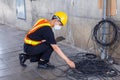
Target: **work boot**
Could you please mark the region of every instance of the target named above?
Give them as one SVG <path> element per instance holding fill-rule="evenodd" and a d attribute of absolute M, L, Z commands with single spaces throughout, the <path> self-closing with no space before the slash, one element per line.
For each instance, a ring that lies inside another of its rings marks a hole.
<path fill-rule="evenodd" d="M 19 55 L 20 65 L 24 67 L 28 67 L 26 66 L 28 65 L 24 64 L 25 62 L 28 58 L 28 56 L 26 54 L 22 53 L 20 54 Z"/>
<path fill-rule="evenodd" d="M 56 66 L 52 65 L 46 61 L 39 61 L 38 64 L 38 68 L 47 69 L 54 69 L 55 67 Z"/>
<path fill-rule="evenodd" d="M 47 63 L 45 64 L 38 64 L 38 68 L 45 69 L 54 69 L 55 67 L 55 66 Z"/>

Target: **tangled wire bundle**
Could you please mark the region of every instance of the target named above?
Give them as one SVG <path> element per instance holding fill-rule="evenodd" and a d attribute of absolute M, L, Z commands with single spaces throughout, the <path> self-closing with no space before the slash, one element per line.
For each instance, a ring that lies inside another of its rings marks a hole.
<path fill-rule="evenodd" d="M 81 53 L 79 56 L 79 53 L 76 57 L 75 55 L 73 58 L 75 61 L 76 65 L 76 69 L 71 70 L 67 71 L 67 74 L 68 76 L 76 78 L 78 80 L 82 80 L 80 79 L 84 80 L 84 78 L 86 78 L 90 76 L 94 76 L 109 77 L 114 77 L 118 75 L 118 72 L 113 69 L 111 65 L 104 61 L 99 59 L 96 55 L 92 54 L 85 54 L 85 52 L 82 56 Z M 75 59 L 74 57 L 75 57 L 77 58 Z"/>
<path fill-rule="evenodd" d="M 94 75 L 107 76 L 105 75 L 110 76 L 115 76 L 116 74 L 116 73 L 108 64 L 103 61 L 99 60 L 83 60 L 77 63 L 76 64 L 76 69 L 84 74 Z M 111 72 L 112 72 L 112 73 L 111 74 Z"/>

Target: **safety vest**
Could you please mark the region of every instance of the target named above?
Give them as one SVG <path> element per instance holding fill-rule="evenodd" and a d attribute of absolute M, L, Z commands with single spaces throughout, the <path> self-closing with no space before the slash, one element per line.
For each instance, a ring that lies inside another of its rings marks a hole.
<path fill-rule="evenodd" d="M 33 27 L 26 35 L 24 39 L 24 41 L 25 43 L 30 45 L 35 46 L 43 42 L 41 40 L 39 41 L 33 40 L 28 37 L 28 35 L 32 34 L 33 33 L 37 30 L 45 26 L 49 26 L 50 27 L 51 26 L 48 20 L 46 19 L 41 19 L 37 21 Z"/>

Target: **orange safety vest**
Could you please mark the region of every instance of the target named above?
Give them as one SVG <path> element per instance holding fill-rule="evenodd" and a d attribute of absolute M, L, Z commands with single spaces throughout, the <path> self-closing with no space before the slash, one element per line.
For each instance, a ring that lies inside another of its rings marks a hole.
<path fill-rule="evenodd" d="M 43 42 L 41 40 L 39 41 L 33 40 L 28 37 L 28 35 L 32 34 L 33 33 L 37 30 L 41 28 L 41 27 L 48 26 L 50 27 L 51 26 L 48 20 L 46 19 L 41 19 L 37 21 L 33 27 L 26 35 L 24 39 L 24 41 L 25 43 L 30 45 L 35 46 Z"/>

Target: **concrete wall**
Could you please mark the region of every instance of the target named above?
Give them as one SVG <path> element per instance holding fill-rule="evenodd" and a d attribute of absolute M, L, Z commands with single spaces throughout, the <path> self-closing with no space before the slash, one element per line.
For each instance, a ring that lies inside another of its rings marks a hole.
<path fill-rule="evenodd" d="M 50 0 L 35 0 L 33 1 L 32 2 L 32 7 L 33 13 L 32 11 L 33 17 L 33 23 L 39 18 L 40 18 L 44 17 L 49 19 L 51 18 L 53 13 L 57 11 L 65 11 L 68 15 L 69 17 L 68 24 L 65 28 L 60 31 L 54 31 L 56 32 L 56 36 L 60 35 L 64 35 L 67 39 L 67 42 L 69 42 L 73 44 L 74 45 L 75 43 L 75 45 L 80 47 L 85 48 L 86 44 L 82 45 L 80 45 L 83 43 L 84 40 L 88 40 L 87 37 L 90 36 L 91 28 L 94 27 L 94 26 L 100 17 L 100 15 L 97 4 L 97 0 L 93 0 L 93 2 L 90 1 L 92 0 L 51 0 L 51 2 L 48 1 Z M 85 39 L 83 39 L 83 41 L 79 38 L 83 37 L 83 35 Z M 94 2 L 95 4 L 92 3 Z M 80 44 L 77 43 L 82 43 Z"/>
<path fill-rule="evenodd" d="M 5 24 L 6 24 L 12 27 L 16 27 L 21 29 L 26 30 L 30 28 L 32 20 L 31 9 L 31 2 L 28 0 L 24 1 L 26 2 L 26 16 L 27 14 L 26 19 L 27 20 L 17 19 L 16 12 L 16 0 L 0 0 L 0 23 Z"/>
<path fill-rule="evenodd" d="M 40 18 L 45 18 L 50 19 L 52 16 L 54 12 L 59 11 L 64 11 L 68 14 L 69 18 L 67 26 L 62 29 L 63 30 L 57 31 L 54 30 L 55 34 L 56 37 L 61 35 L 65 37 L 67 37 L 66 38 L 65 42 L 70 44 L 71 45 L 78 47 L 82 49 L 87 50 L 93 48 L 93 44 L 91 40 L 89 40 L 91 37 L 91 31 L 93 28 L 97 23 L 97 22 L 101 20 L 102 16 L 98 8 L 98 0 L 25 0 L 26 4 L 27 19 L 25 20 L 16 19 L 16 0 L 0 0 L 0 4 L 2 5 L 0 8 L 0 22 L 3 24 L 9 24 L 9 25 L 17 27 L 23 29 L 27 30 L 31 28 L 34 23 Z M 120 20 L 120 4 L 119 6 L 120 0 L 117 0 L 117 5 L 118 11 L 116 16 L 112 17 L 118 24 Z M 119 49 L 116 50 L 119 51 Z"/>

